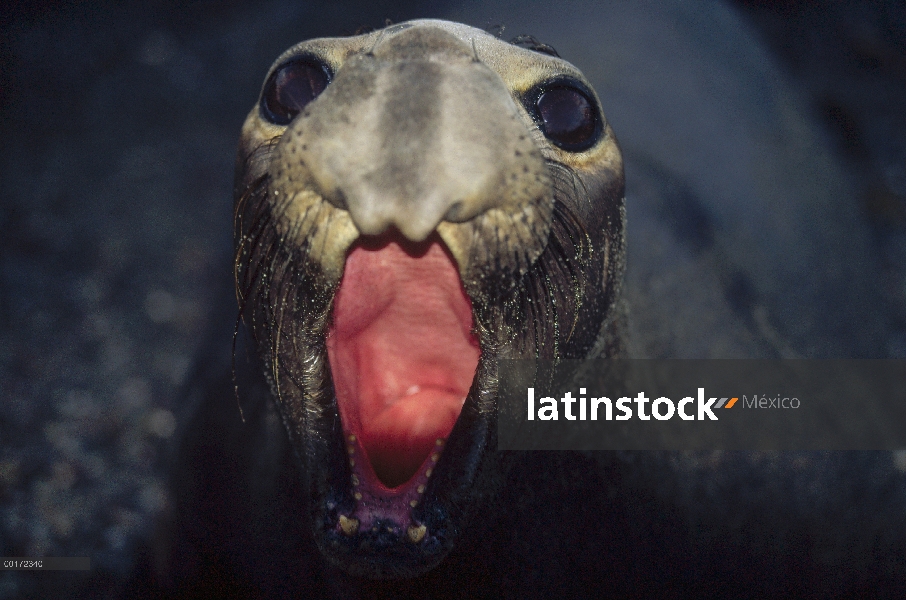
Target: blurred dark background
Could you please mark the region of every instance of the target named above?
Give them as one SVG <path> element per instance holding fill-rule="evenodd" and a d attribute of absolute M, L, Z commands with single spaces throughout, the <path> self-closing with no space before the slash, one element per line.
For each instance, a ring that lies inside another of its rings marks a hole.
<path fill-rule="evenodd" d="M 483 29 L 521 20 L 521 3 L 446 2 L 347 2 L 250 1 L 36 2 L 7 0 L 0 8 L 0 410 L 0 556 L 91 556 L 91 573 L 0 572 L 0 598 L 114 595 L 134 565 L 138 549 L 150 541 L 154 518 L 168 503 L 162 457 L 179 424 L 179 390 L 192 375 L 193 362 L 229 289 L 233 160 L 239 128 L 273 59 L 293 43 L 315 36 L 352 34 L 359 28 L 426 16 L 458 19 Z M 906 357 L 906 54 L 906 10 L 902 1 L 748 1 L 733 2 L 722 21 L 743 46 L 764 45 L 774 77 L 796 96 L 796 107 L 821 137 L 854 193 L 850 199 L 867 241 L 878 328 L 851 356 Z M 563 19 L 564 4 L 532 2 L 526 30 L 506 29 L 503 38 L 530 32 L 546 43 L 549 24 Z M 641 143 L 599 87 L 609 119 L 630 155 Z M 630 224 L 633 217 L 634 186 L 631 161 L 627 166 Z M 560 51 L 585 71 L 593 66 L 576 58 Z M 743 279 L 740 297 L 751 296 Z"/>

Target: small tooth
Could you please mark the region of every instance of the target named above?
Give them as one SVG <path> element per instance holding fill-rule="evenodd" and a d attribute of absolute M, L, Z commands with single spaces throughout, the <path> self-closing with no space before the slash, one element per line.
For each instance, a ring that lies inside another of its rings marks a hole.
<path fill-rule="evenodd" d="M 354 486 L 358 486 L 360 483 L 358 476 L 355 474 L 353 474 L 351 478 L 352 482 L 352 483 Z"/>
<path fill-rule="evenodd" d="M 444 442 L 444 439 L 440 438 L 439 437 L 436 441 L 436 446 L 439 446 L 437 447 L 443 446 Z"/>
<path fill-rule="evenodd" d="M 424 493 L 425 487 L 424 485 L 419 485 L 417 488 L 417 492 L 420 494 Z"/>
<path fill-rule="evenodd" d="M 431 461 L 433 462 L 437 462 L 439 458 L 439 454 L 437 453 L 435 453 L 431 455 Z"/>
<path fill-rule="evenodd" d="M 409 503 L 410 506 L 414 508 L 415 507 L 418 505 L 418 501 L 416 500 L 411 500 Z"/>
<path fill-rule="evenodd" d="M 355 451 L 355 450 L 354 446 L 348 446 L 347 450 L 348 452 L 348 454 L 353 455 Z"/>
<path fill-rule="evenodd" d="M 430 477 L 432 475 L 433 471 L 434 470 L 430 468 L 428 470 L 427 468 L 425 475 L 427 476 L 425 477 Z"/>
<path fill-rule="evenodd" d="M 355 460 L 351 458 L 349 462 L 351 467 L 354 467 L 355 465 Z"/>
<path fill-rule="evenodd" d="M 392 527 L 387 526 L 386 529 L 387 532 L 389 533 L 393 533 L 394 531 Z"/>
<path fill-rule="evenodd" d="M 354 434 L 350 434 L 348 437 L 348 441 L 350 442 L 354 442 L 356 441 L 356 437 Z"/>
<path fill-rule="evenodd" d="M 362 498 L 362 494 L 358 492 L 354 493 L 354 498 L 357 500 L 361 500 Z"/>
<path fill-rule="evenodd" d="M 346 517 L 345 515 L 339 515 L 339 522 L 341 529 L 345 535 L 350 536 L 356 534 L 359 527 L 359 523 L 358 519 Z"/>
<path fill-rule="evenodd" d="M 409 526 L 407 530 L 407 534 L 409 538 L 413 543 L 417 543 L 421 541 L 425 537 L 427 530 L 426 526 L 424 524 L 417 526 L 413 525 Z"/>

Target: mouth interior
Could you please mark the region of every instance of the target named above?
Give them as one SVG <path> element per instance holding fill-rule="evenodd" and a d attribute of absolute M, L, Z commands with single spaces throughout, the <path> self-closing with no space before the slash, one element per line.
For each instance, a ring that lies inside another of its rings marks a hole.
<path fill-rule="evenodd" d="M 334 301 L 333 317 L 327 338 L 327 350 L 345 436 L 355 435 L 380 485 L 388 489 L 398 488 L 412 479 L 435 447 L 438 439 L 445 440 L 456 422 L 476 372 L 480 350 L 473 328 L 471 303 L 462 286 L 457 267 L 437 235 L 417 245 L 391 235 L 358 242 L 347 257 L 344 274 Z"/>

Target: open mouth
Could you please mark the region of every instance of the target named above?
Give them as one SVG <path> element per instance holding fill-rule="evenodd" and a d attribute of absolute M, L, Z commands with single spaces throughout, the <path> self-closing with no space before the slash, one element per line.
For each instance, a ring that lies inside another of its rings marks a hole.
<path fill-rule="evenodd" d="M 360 238 L 347 255 L 343 277 L 336 293 L 326 344 L 348 462 L 355 509 L 339 518 L 336 532 L 349 536 L 379 527 L 417 543 L 425 536 L 425 527 L 412 515 L 422 498 L 472 385 L 481 352 L 474 327 L 471 301 L 465 292 L 455 262 L 437 233 L 420 243 L 412 243 L 398 235 L 388 234 L 372 238 Z"/>

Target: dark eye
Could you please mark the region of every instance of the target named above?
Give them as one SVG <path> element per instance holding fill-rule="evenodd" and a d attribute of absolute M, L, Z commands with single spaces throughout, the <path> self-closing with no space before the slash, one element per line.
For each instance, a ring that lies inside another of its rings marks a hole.
<path fill-rule="evenodd" d="M 560 86 L 547 89 L 537 97 L 536 106 L 544 134 L 557 146 L 570 151 L 580 151 L 591 147 L 597 140 L 599 132 L 599 122 L 595 105 L 585 93 L 573 87 Z"/>
<path fill-rule="evenodd" d="M 311 59 L 300 59 L 285 64 L 275 70 L 265 85 L 261 101 L 262 115 L 272 123 L 279 125 L 288 125 L 296 115 L 325 89 L 330 80 L 330 72 L 324 64 Z"/>

